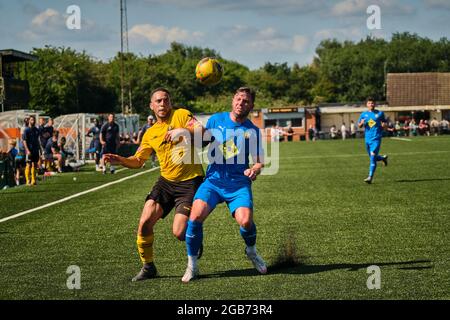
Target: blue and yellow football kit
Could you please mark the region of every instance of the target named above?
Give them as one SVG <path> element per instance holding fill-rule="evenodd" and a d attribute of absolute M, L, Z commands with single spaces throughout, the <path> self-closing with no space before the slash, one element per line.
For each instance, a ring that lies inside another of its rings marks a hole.
<path fill-rule="evenodd" d="M 226 203 L 232 215 L 241 207 L 253 209 L 253 203 L 250 178 L 244 175 L 244 171 L 249 168 L 250 157 L 263 161 L 263 151 L 260 130 L 250 120 L 240 123 L 232 121 L 228 112 L 214 114 L 208 121 L 206 127 L 211 136 L 211 141 L 208 152 L 209 163 L 205 180 L 197 191 L 193 201 L 199 199 L 207 203 L 212 211 L 221 201 Z M 186 241 L 188 256 L 196 256 L 203 238 L 203 223 L 189 220 L 186 235 Z M 240 233 L 248 247 L 256 245 L 256 226 L 254 221 L 249 229 L 240 228 Z"/>
<path fill-rule="evenodd" d="M 213 115 L 208 121 L 206 127 L 211 136 L 211 142 L 209 148 L 208 156 L 209 164 L 206 173 L 206 179 L 197 192 L 194 199 L 200 199 L 207 203 L 211 209 L 214 209 L 218 203 L 226 202 L 232 215 L 238 207 L 242 207 L 253 208 L 250 178 L 244 175 L 244 171 L 249 168 L 250 155 L 253 159 L 257 158 L 262 159 L 263 153 L 259 128 L 254 125 L 250 120 L 246 120 L 243 124 L 232 121 L 228 112 L 224 112 Z"/>
<path fill-rule="evenodd" d="M 358 123 L 364 119 L 365 137 L 365 146 L 370 158 L 370 162 L 369 177 L 373 177 L 377 166 L 377 162 L 386 159 L 378 155 L 380 149 L 383 130 L 382 124 L 386 121 L 385 117 L 384 112 L 375 109 L 372 111 L 366 111 L 362 113 L 358 121 Z"/>

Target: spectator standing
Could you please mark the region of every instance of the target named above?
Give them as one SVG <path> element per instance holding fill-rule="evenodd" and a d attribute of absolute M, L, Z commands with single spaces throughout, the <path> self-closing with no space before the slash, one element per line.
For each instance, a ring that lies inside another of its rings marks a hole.
<path fill-rule="evenodd" d="M 331 129 L 330 127 L 330 135 L 331 139 L 335 139 L 337 136 L 337 130 L 335 125 L 332 125 Z"/>
<path fill-rule="evenodd" d="M 449 126 L 450 124 L 448 120 L 444 118 L 441 122 L 440 125 L 442 135 L 443 134 L 447 134 L 448 132 Z"/>
<path fill-rule="evenodd" d="M 345 123 L 342 123 L 341 128 L 342 141 L 343 140 L 345 140 L 347 135 L 347 129 Z"/>
<path fill-rule="evenodd" d="M 395 136 L 397 137 L 401 136 L 402 130 L 402 128 L 399 121 L 397 120 L 395 123 L 394 130 L 395 128 Z"/>
<path fill-rule="evenodd" d="M 418 132 L 418 128 L 417 124 L 414 119 L 412 119 L 409 125 L 410 131 L 410 136 L 417 136 Z"/>
<path fill-rule="evenodd" d="M 354 138 L 352 139 L 356 138 L 356 135 L 357 129 L 356 125 L 352 119 L 350 125 L 350 130 L 351 138 Z"/>
<path fill-rule="evenodd" d="M 17 158 L 19 152 L 16 148 L 16 146 L 17 144 L 15 139 L 9 139 L 8 141 L 10 149 L 9 148 L 8 155 L 9 157 L 13 167 L 14 175 L 15 179 L 15 183 L 16 185 L 20 185 L 20 171 L 17 167 L 16 162 L 16 156 Z"/>
<path fill-rule="evenodd" d="M 310 125 L 308 131 L 309 141 L 315 141 L 315 128 L 314 130 L 313 125 Z"/>
<path fill-rule="evenodd" d="M 294 131 L 291 125 L 290 124 L 287 128 L 287 140 L 289 141 L 293 141 Z"/>
<path fill-rule="evenodd" d="M 149 115 L 147 118 L 147 122 L 139 131 L 137 143 L 137 144 L 141 145 L 140 144 L 144 135 L 146 131 L 154 125 L 155 121 L 153 115 Z"/>
<path fill-rule="evenodd" d="M 431 130 L 431 135 L 433 135 L 437 136 L 439 133 L 439 121 L 435 118 L 434 117 L 430 124 Z"/>
<path fill-rule="evenodd" d="M 106 174 L 106 165 L 105 160 L 103 154 L 117 154 L 118 149 L 120 145 L 120 136 L 119 134 L 120 130 L 118 125 L 115 121 L 115 116 L 112 112 L 108 116 L 108 122 L 103 125 L 101 129 L 100 136 L 100 142 L 102 145 L 102 160 L 103 174 Z M 110 165 L 110 173 L 113 174 L 115 173 L 115 169 L 113 165 Z"/>
<path fill-rule="evenodd" d="M 429 120 L 424 120 L 424 133 L 426 136 L 430 136 L 430 125 L 428 121 Z"/>

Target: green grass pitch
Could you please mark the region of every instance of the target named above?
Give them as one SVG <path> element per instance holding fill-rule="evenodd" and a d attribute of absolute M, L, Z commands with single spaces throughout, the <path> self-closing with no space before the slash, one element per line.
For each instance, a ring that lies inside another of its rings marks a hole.
<path fill-rule="evenodd" d="M 140 264 L 135 245 L 136 229 L 145 196 L 159 175 L 158 171 L 145 174 L 50 207 L 0 223 L 0 299 L 450 299 L 450 265 L 450 136 L 417 138 L 407 141 L 383 139 L 381 153 L 390 155 L 389 167 L 378 166 L 373 185 L 367 185 L 362 181 L 367 175 L 369 164 L 362 140 L 302 142 L 280 144 L 280 168 L 278 174 L 271 176 L 260 176 L 253 186 L 256 222 L 258 230 L 257 248 L 269 265 L 269 274 L 259 276 L 244 255 L 244 245 L 237 226 L 224 205 L 220 205 L 204 223 L 204 254 L 199 264 L 202 278 L 186 285 L 180 281 L 186 266 L 185 246 L 171 235 L 172 215 L 157 224 L 155 230 L 155 261 L 160 274 L 159 278 L 137 283 L 129 281 L 139 270 Z M 20 187 L 0 191 L 0 219 L 136 173 L 136 170 L 124 170 L 115 175 L 102 175 L 93 171 L 92 167 L 77 173 L 69 173 L 51 178 L 34 187 Z M 65 284 L 69 275 L 65 272 L 71 264 L 81 268 L 81 290 L 69 290 Z M 366 287 L 369 265 L 378 265 L 381 271 L 381 288 L 373 291 Z M 286 251 L 295 252 L 299 262 L 272 267 Z"/>

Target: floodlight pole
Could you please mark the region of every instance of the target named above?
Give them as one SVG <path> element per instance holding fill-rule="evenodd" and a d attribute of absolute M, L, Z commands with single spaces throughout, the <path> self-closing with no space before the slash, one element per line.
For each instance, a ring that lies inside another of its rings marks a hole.
<path fill-rule="evenodd" d="M 121 15 L 120 19 L 121 27 L 121 42 L 120 59 L 120 63 L 121 73 L 120 77 L 121 89 L 121 111 L 123 115 L 124 113 L 124 69 L 123 54 L 123 50 L 124 42 L 123 44 L 124 28 L 124 18 L 123 20 L 124 12 L 124 0 L 120 0 L 120 11 Z"/>

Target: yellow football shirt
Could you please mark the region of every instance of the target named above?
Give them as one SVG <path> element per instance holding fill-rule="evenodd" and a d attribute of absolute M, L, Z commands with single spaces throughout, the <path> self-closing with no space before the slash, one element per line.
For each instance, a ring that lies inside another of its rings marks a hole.
<path fill-rule="evenodd" d="M 157 122 L 145 132 L 140 146 L 134 156 L 145 161 L 149 158 L 152 152 L 155 151 L 160 164 L 161 176 L 167 180 L 177 182 L 189 180 L 199 176 L 204 176 L 204 172 L 196 151 L 192 144 L 188 143 L 183 139 L 179 142 L 165 142 L 164 137 L 169 130 L 187 127 L 189 122 L 193 119 L 192 113 L 185 109 L 172 109 L 170 116 L 165 122 Z"/>

